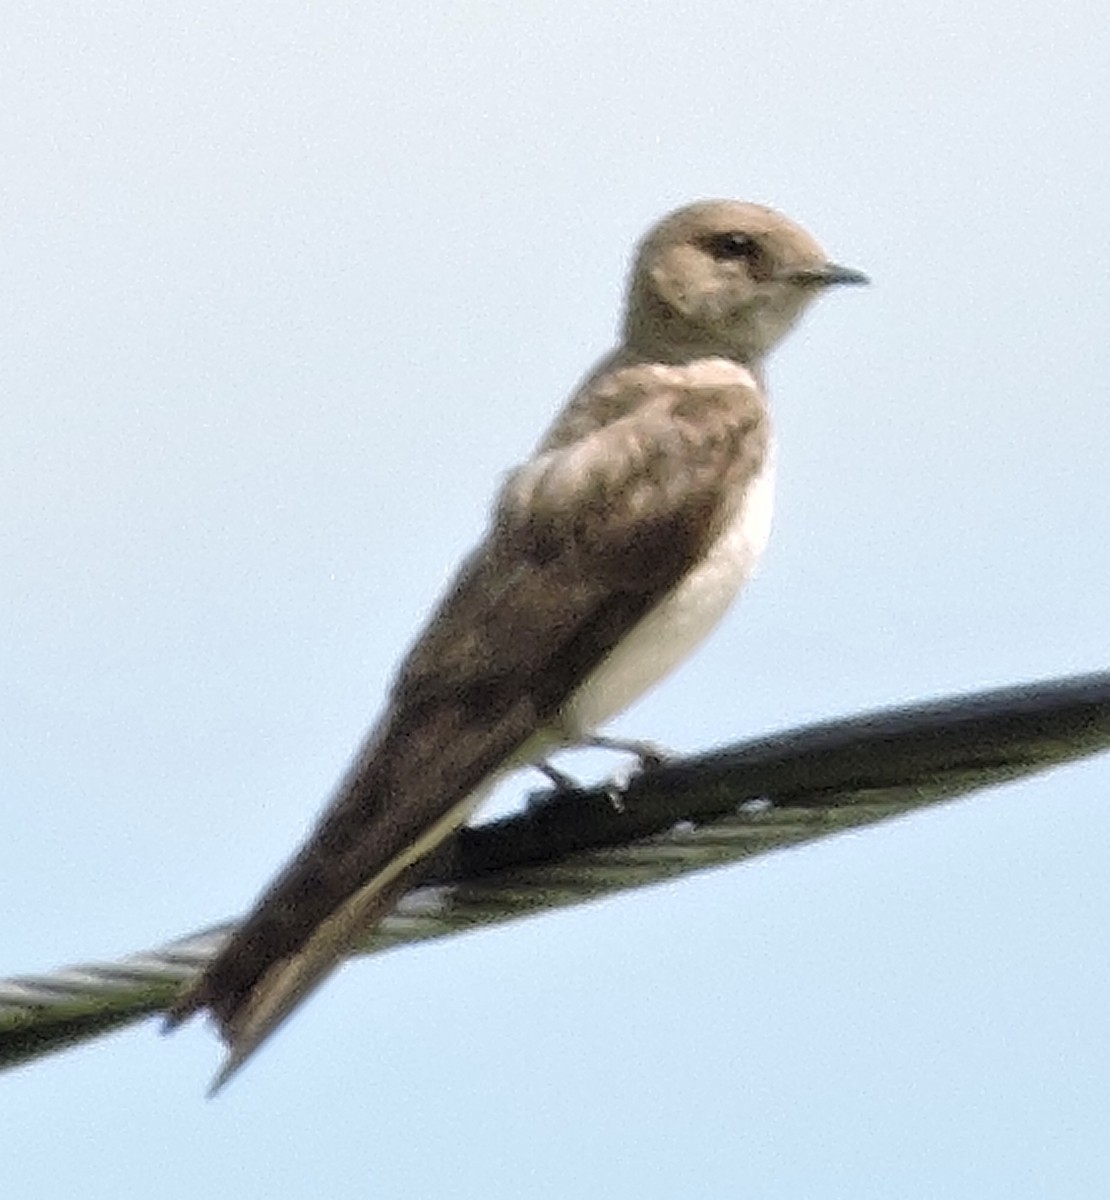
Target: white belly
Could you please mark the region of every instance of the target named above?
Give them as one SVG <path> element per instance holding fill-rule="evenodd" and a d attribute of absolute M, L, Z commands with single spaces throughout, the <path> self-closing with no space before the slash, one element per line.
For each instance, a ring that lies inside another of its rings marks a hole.
<path fill-rule="evenodd" d="M 734 518 L 698 565 L 634 627 L 571 697 L 562 711 L 561 730 L 570 741 L 592 732 L 633 703 L 687 658 L 716 626 L 746 580 L 751 576 L 769 538 L 773 495 L 773 456 L 769 454 L 765 470 L 748 485 Z"/>

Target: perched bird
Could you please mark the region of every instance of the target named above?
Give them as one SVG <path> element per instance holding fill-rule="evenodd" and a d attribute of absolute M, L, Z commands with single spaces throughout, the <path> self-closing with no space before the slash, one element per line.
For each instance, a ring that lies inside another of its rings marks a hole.
<path fill-rule="evenodd" d="M 423 857 L 463 823 L 500 775 L 558 749 L 590 742 L 596 730 L 674 668 L 713 628 L 755 565 L 770 532 L 773 440 L 763 378 L 763 360 L 816 296 L 832 285 L 865 283 L 865 275 L 831 262 L 810 234 L 770 208 L 734 201 L 705 201 L 679 209 L 654 226 L 640 245 L 631 274 L 621 343 L 582 381 L 531 458 L 509 476 L 494 504 L 487 535 L 459 571 L 397 675 L 385 710 L 306 842 L 266 891 L 226 946 L 172 1008 L 170 1024 L 208 1008 L 230 1050 L 218 1088 L 365 933 L 384 917 L 417 875 Z"/>

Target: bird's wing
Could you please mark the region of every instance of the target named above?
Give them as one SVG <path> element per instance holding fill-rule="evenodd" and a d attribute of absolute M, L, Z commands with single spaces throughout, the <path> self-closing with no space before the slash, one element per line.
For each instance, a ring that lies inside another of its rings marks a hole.
<path fill-rule="evenodd" d="M 509 478 L 498 501 L 490 534 L 465 565 L 402 667 L 385 716 L 366 744 L 309 840 L 264 895 L 227 946 L 169 1014 L 172 1023 L 205 1006 L 211 1010 L 231 1051 L 225 1079 L 350 948 L 352 940 L 380 920 L 419 871 L 419 860 L 467 818 L 471 795 L 538 732 L 557 723 L 559 708 L 620 640 L 700 559 L 764 460 L 768 435 L 764 404 L 757 388 L 744 382 L 677 385 L 669 369 L 654 390 L 640 385 L 626 412 L 579 439 L 540 454 Z"/>

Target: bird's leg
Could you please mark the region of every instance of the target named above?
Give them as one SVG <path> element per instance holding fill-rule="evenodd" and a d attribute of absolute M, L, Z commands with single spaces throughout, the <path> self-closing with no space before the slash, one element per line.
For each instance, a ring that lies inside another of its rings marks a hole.
<path fill-rule="evenodd" d="M 548 759 L 541 759 L 531 764 L 535 769 L 545 775 L 552 784 L 556 792 L 563 794 L 581 792 L 583 788 L 580 782 L 570 775 L 558 769 Z"/>
<path fill-rule="evenodd" d="M 626 739 L 601 735 L 588 735 L 578 741 L 577 745 L 631 754 L 637 759 L 641 771 L 646 771 L 662 766 L 671 754 L 657 744 L 646 740 Z"/>
<path fill-rule="evenodd" d="M 648 741 L 616 738 L 599 735 L 588 735 L 570 740 L 559 749 L 575 749 L 594 748 L 630 754 L 636 758 L 636 766 L 624 779 L 614 778 L 604 787 L 611 803 L 617 811 L 624 811 L 623 795 L 633 775 L 661 766 L 670 755 L 656 744 Z M 530 764 L 553 784 L 553 793 L 534 793 L 535 801 L 544 805 L 554 799 L 569 797 L 587 790 L 577 779 L 557 768 L 547 759 L 541 759 Z"/>
<path fill-rule="evenodd" d="M 630 754 L 636 758 L 636 765 L 627 775 L 615 777 L 606 785 L 607 794 L 614 809 L 619 812 L 625 812 L 624 795 L 636 774 L 646 772 L 663 765 L 669 755 L 658 745 L 649 741 L 596 735 L 589 735 L 577 741 L 576 746 L 594 748 Z"/>
<path fill-rule="evenodd" d="M 543 774 L 552 784 L 551 790 L 529 792 L 526 802 L 526 808 L 530 811 L 546 807 L 551 804 L 578 796 L 585 790 L 580 782 L 572 776 L 558 769 L 547 759 L 541 759 L 528 764 L 534 769 Z"/>

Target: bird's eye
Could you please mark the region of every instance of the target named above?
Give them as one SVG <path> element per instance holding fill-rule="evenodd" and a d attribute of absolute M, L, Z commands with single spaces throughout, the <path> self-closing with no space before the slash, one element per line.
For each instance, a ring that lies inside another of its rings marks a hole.
<path fill-rule="evenodd" d="M 745 233 L 733 231 L 732 232 L 716 233 L 707 236 L 704 242 L 705 248 L 712 257 L 719 260 L 742 260 L 751 261 L 759 254 L 760 248 L 755 238 Z"/>

